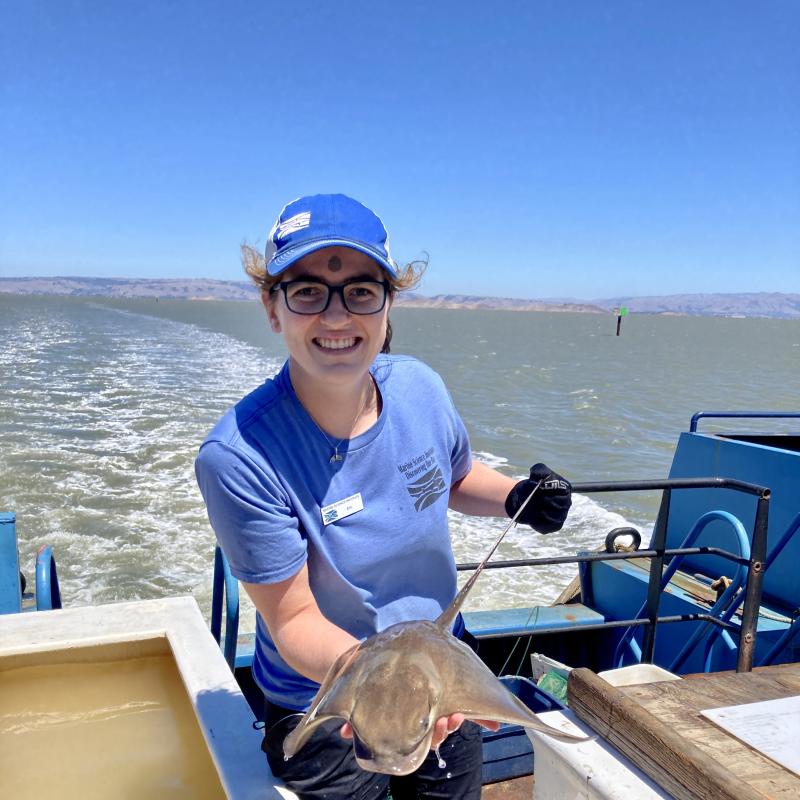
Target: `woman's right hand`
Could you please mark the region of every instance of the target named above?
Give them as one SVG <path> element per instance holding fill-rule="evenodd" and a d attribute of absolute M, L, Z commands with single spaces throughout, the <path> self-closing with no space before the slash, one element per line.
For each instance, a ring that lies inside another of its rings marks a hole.
<path fill-rule="evenodd" d="M 431 742 L 431 749 L 435 750 L 444 742 L 446 738 L 457 730 L 466 719 L 464 715 L 460 713 L 455 713 L 448 716 L 443 716 L 435 721 L 433 735 Z M 499 728 L 500 723 L 495 721 L 487 720 L 472 720 L 490 730 L 495 731 Z M 349 739 L 353 737 L 353 730 L 351 724 L 346 722 L 340 730 L 341 737 Z"/>

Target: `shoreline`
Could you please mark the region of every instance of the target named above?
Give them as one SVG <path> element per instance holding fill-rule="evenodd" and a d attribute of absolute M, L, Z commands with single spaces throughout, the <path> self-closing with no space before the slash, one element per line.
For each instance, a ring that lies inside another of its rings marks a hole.
<path fill-rule="evenodd" d="M 613 315 L 616 308 L 626 306 L 630 315 L 687 316 L 709 316 L 729 318 L 753 318 L 800 319 L 800 294 L 776 292 L 705 293 L 610 298 L 593 300 L 516 298 L 454 294 L 427 296 L 412 292 L 399 295 L 396 300 L 397 307 L 460 310 L 490 310 L 522 312 L 582 313 Z M 151 279 L 52 277 L 0 277 L 0 295 L 41 296 L 80 298 L 99 297 L 121 300 L 165 300 L 251 302 L 259 298 L 258 288 L 246 281 L 227 281 L 212 279 Z"/>

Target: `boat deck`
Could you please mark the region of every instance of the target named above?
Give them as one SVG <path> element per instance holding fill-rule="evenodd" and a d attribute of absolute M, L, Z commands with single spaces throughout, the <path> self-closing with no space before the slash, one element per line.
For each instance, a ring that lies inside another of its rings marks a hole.
<path fill-rule="evenodd" d="M 511 780 L 499 782 L 483 786 L 482 795 L 483 800 L 531 800 L 534 796 L 534 776 L 525 776 Z"/>

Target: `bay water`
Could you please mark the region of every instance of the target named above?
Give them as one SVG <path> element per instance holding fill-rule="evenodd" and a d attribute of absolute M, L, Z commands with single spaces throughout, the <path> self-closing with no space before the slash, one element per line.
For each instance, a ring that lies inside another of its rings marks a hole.
<path fill-rule="evenodd" d="M 35 552 L 44 543 L 54 548 L 65 606 L 189 594 L 209 613 L 214 540 L 194 478 L 192 461 L 205 434 L 228 407 L 277 371 L 287 356 L 280 338 L 270 333 L 259 302 L 247 303 L 0 295 L 0 511 L 16 511 L 22 567 L 32 581 Z M 696 410 L 798 410 L 800 406 L 800 320 L 786 320 L 634 315 L 624 318 L 619 338 L 613 315 L 398 308 L 392 310 L 393 352 L 416 355 L 441 373 L 468 428 L 475 457 L 513 476 L 523 476 L 534 462 L 543 461 L 574 482 L 666 478 L 677 437 Z M 511 531 L 497 558 L 519 558 L 568 554 L 599 547 L 610 528 L 632 524 L 648 538 L 659 497 L 654 493 L 577 496 L 563 531 L 544 537 L 522 527 Z M 471 609 L 550 602 L 575 573 L 573 566 L 487 571 L 470 600 Z M 469 518 L 451 511 L 451 532 L 457 561 L 478 561 L 504 525 L 503 520 Z M 768 423 L 736 422 L 738 430 L 764 430 Z M 252 609 L 246 601 L 243 628 L 253 627 Z"/>

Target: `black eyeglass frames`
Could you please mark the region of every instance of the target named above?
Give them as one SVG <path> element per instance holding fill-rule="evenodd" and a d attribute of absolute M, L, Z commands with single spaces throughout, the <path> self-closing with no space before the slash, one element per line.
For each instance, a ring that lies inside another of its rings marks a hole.
<path fill-rule="evenodd" d="M 335 285 L 304 279 L 279 282 L 270 288 L 270 295 L 282 289 L 287 307 L 292 313 L 310 315 L 323 313 L 328 307 L 334 294 L 338 294 L 346 311 L 358 315 L 368 315 L 378 313 L 384 308 L 391 285 L 388 280 L 353 280 Z"/>

